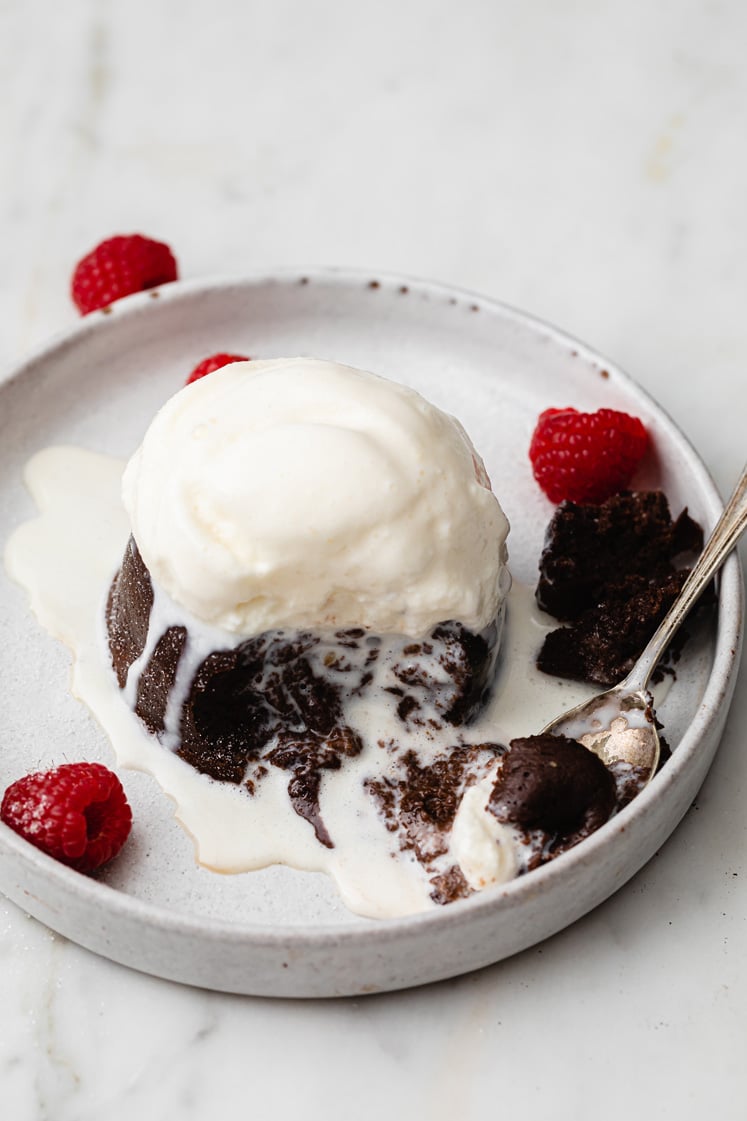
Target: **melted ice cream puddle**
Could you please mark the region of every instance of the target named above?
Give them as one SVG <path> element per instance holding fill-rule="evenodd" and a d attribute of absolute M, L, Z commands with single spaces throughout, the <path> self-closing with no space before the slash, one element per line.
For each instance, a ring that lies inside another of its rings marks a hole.
<path fill-rule="evenodd" d="M 365 792 L 363 780 L 386 773 L 388 758 L 376 741 L 389 738 L 407 739 L 393 713 L 361 704 L 355 720 L 367 747 L 338 771 L 324 775 L 319 808 L 336 845 L 329 850 L 317 842 L 310 824 L 295 813 L 287 795 L 287 774 L 272 768 L 253 797 L 234 784 L 216 782 L 197 771 L 148 734 L 117 685 L 110 663 L 104 629 L 104 602 L 131 529 L 119 496 L 124 462 L 76 448 L 57 447 L 41 451 L 28 463 L 24 477 L 41 515 L 19 527 L 8 542 L 5 559 L 9 574 L 30 593 L 32 610 L 45 628 L 73 650 L 72 692 L 89 707 L 110 738 L 119 765 L 150 773 L 176 805 L 175 816 L 194 839 L 197 862 L 216 871 L 234 873 L 281 863 L 308 871 L 323 871 L 333 877 L 348 908 L 370 917 L 390 917 L 434 908 L 428 874 L 410 852 L 398 850 L 396 836 L 388 832 L 373 799 Z M 555 715 L 594 694 L 594 688 L 546 677 L 534 668 L 535 656 L 548 625 L 534 604 L 532 589 L 517 585 L 511 591 L 493 698 L 480 717 L 465 729 L 447 728 L 428 745 L 419 733 L 409 733 L 423 755 L 461 743 L 507 743 L 513 737 L 535 733 Z M 516 835 L 485 812 L 491 778 L 469 787 L 453 825 L 451 849 L 440 859 L 443 870 L 457 862 L 471 886 L 478 888 L 505 881 L 516 873 Z"/>

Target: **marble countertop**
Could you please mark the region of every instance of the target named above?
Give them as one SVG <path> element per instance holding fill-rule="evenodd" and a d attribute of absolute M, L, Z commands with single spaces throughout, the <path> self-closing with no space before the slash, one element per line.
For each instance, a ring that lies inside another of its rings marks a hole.
<path fill-rule="evenodd" d="M 383 0 L 378 4 L 164 0 L 59 4 L 0 5 L 0 233 L 0 363 L 6 368 L 76 318 L 67 294 L 71 267 L 98 239 L 137 229 L 170 242 L 187 277 L 305 264 L 339 264 L 428 276 L 483 292 L 557 323 L 614 358 L 653 394 L 691 438 L 725 493 L 743 465 L 747 392 L 747 153 L 745 149 L 747 8 L 738 0 L 568 0 L 462 0 Z M 747 1024 L 747 755 L 742 744 L 747 702 L 743 669 L 721 749 L 696 803 L 665 848 L 617 895 L 562 934 L 493 968 L 420 990 L 347 1001 L 297 1002 L 225 996 L 162 982 L 92 956 L 0 899 L 0 1071 L 4 1115 L 15 1121 L 258 1117 L 475 1119 L 500 1113 L 581 1121 L 588 1118 L 744 1116 Z"/>

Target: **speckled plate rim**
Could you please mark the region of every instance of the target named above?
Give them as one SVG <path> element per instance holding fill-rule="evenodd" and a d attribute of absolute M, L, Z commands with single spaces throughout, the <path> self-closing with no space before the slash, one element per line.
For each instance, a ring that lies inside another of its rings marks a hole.
<path fill-rule="evenodd" d="M 291 928 L 188 916 L 133 897 L 96 879 L 81 876 L 44 855 L 0 822 L 0 857 L 3 867 L 10 859 L 35 882 L 41 876 L 85 907 L 103 907 L 113 918 L 155 925 L 166 938 L 170 933 L 228 945 L 278 947 L 290 952 L 316 947 L 338 948 L 344 943 L 381 948 L 409 935 L 427 937 L 430 932 L 449 926 L 455 934 L 480 918 L 493 918 L 531 898 L 541 896 L 553 881 L 582 877 L 617 838 L 650 813 L 669 787 L 680 785 L 683 773 L 690 771 L 703 742 L 711 743 L 699 765 L 695 791 L 700 786 L 716 749 L 734 689 L 741 650 L 744 606 L 744 590 L 739 559 L 735 553 L 722 568 L 719 591 L 719 616 L 711 673 L 697 714 L 670 761 L 645 792 L 581 845 L 527 876 L 444 909 L 355 927 L 299 925 Z M 24 362 L 0 376 L 0 387 L 32 373 L 37 364 L 51 362 L 114 318 L 147 316 L 159 301 L 187 301 L 210 293 L 268 285 L 313 282 L 359 287 L 373 276 L 379 284 L 406 286 L 412 293 L 462 303 L 508 319 L 553 343 L 575 351 L 588 362 L 606 370 L 657 415 L 668 438 L 675 442 L 702 490 L 710 523 L 715 522 L 723 505 L 712 478 L 690 441 L 657 402 L 614 362 L 558 327 L 499 301 L 464 289 L 406 275 L 342 268 L 312 267 L 283 269 L 194 281 L 182 281 L 122 299 L 110 308 L 88 316 L 35 350 Z M 653 854 L 653 849 L 600 893 L 597 901 L 573 916 L 571 922 L 620 888 Z M 547 929 L 516 948 L 525 948 L 555 932 Z M 663 837 L 669 836 L 688 807 L 686 803 Z M 25 903 L 31 914 L 39 912 L 31 894 Z M 111 953 L 113 960 L 124 960 L 123 956 Z M 555 930 L 567 925 L 567 920 L 559 922 Z M 49 926 L 57 924 L 45 914 Z M 439 976 L 453 975 L 446 969 Z"/>

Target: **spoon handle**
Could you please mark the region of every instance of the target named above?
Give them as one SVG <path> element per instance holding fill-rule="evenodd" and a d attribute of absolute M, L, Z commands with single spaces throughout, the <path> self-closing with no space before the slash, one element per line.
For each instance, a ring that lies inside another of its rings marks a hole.
<path fill-rule="evenodd" d="M 728 555 L 747 526 L 747 468 L 746 466 L 721 516 L 696 563 L 692 569 L 679 594 L 634 666 L 622 684 L 626 689 L 633 691 L 646 688 L 652 673 L 671 640 L 693 605 Z"/>

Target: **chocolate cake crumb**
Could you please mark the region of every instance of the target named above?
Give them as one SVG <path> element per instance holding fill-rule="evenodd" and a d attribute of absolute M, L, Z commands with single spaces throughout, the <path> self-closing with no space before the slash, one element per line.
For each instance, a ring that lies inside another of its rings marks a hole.
<path fill-rule="evenodd" d="M 400 720 L 406 724 L 415 712 L 419 711 L 420 706 L 416 698 L 411 695 L 405 695 L 397 706 L 397 713 Z"/>
<path fill-rule="evenodd" d="M 461 869 L 458 865 L 453 865 L 444 872 L 431 878 L 433 889 L 430 894 L 431 899 L 438 904 L 445 905 L 453 902 L 458 899 L 466 898 L 472 894 L 472 890 L 467 882 Z"/>
<path fill-rule="evenodd" d="M 450 830 L 460 801 L 466 787 L 483 777 L 505 748 L 499 744 L 455 745 L 429 764 L 423 764 L 414 751 L 408 751 L 398 759 L 390 774 L 376 780 L 368 779 L 364 785 L 375 799 L 388 829 L 399 834 L 400 849 L 411 852 L 426 867 L 435 859 L 448 851 Z"/>

